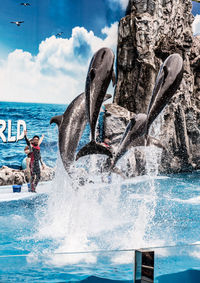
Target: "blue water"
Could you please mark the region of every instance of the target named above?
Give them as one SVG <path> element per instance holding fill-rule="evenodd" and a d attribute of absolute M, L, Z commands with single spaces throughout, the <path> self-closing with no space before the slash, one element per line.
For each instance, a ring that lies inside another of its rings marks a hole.
<path fill-rule="evenodd" d="M 12 136 L 16 136 L 17 128 L 17 120 L 24 120 L 27 126 L 28 134 L 29 139 L 35 135 L 41 136 L 43 133 L 45 136 L 44 140 L 41 146 L 41 151 L 42 157 L 45 163 L 49 166 L 54 166 L 57 158 L 57 141 L 58 139 L 56 125 L 54 124 L 50 126 L 49 123 L 51 118 L 56 115 L 62 115 L 66 108 L 66 105 L 48 104 L 24 103 L 0 102 L 1 115 L 0 119 L 7 121 L 10 120 L 12 121 Z M 4 143 L 0 137 L 0 168 L 4 165 L 11 167 L 17 168 L 21 168 L 21 163 L 23 159 L 26 155 L 24 153 L 24 148 L 26 145 L 25 140 L 21 140 L 17 142 L 13 143 Z M 7 138 L 7 129 L 4 134 Z"/>
<path fill-rule="evenodd" d="M 155 282 L 168 282 L 166 277 L 170 273 L 175 282 L 183 282 L 183 276 L 192 274 L 190 270 L 200 270 L 200 245 L 190 247 L 182 245 L 199 243 L 200 227 L 199 217 L 200 213 L 200 196 L 199 173 L 155 177 L 143 176 L 124 181 L 114 178 L 111 184 L 101 183 L 96 179 L 96 183 L 74 189 L 71 183 L 63 174 L 61 166 L 54 181 L 50 183 L 41 184 L 38 188 L 38 194 L 34 195 L 27 193 L 27 187 L 23 187 L 22 193 L 12 193 L 11 188 L 0 188 L 0 195 L 0 278 L 0 282 L 64 282 L 81 281 L 89 277 L 88 282 L 96 282 L 108 279 L 115 281 L 131 282 L 133 275 L 134 249 L 146 247 L 164 247 L 155 249 Z M 185 282 L 198 282 L 200 273 L 195 273 L 193 281 Z M 78 255 L 73 252 L 84 252 Z"/>
<path fill-rule="evenodd" d="M 147 171 L 151 172 L 150 176 L 141 176 L 124 181 L 118 176 L 112 174 L 111 183 L 106 176 L 99 174 L 97 164 L 102 163 L 100 157 L 93 156 L 80 159 L 77 165 L 79 169 L 77 176 L 85 178 L 86 182 L 85 186 L 79 186 L 75 176 L 73 180 L 68 178 L 58 155 L 58 133 L 56 125 L 49 125 L 50 117 L 61 114 L 66 110 L 66 105 L 13 103 L 1 102 L 1 120 L 12 120 L 13 129 L 11 135 L 16 135 L 16 123 L 19 118 L 26 122 L 29 136 L 45 134 L 45 138 L 41 146 L 42 158 L 46 164 L 53 167 L 56 165 L 56 176 L 53 181 L 38 185 L 38 194 L 28 193 L 26 184 L 22 187 L 22 193 L 13 193 L 11 186 L 0 188 L 0 282 L 67 282 L 89 280 L 85 282 L 114 281 L 131 282 L 133 278 L 134 249 L 153 247 L 156 253 L 155 274 L 156 282 L 162 283 L 167 282 L 169 273 L 175 282 L 182 283 L 184 276 L 194 277 L 193 282 L 198 282 L 199 273 L 192 273 L 191 269 L 200 270 L 200 248 L 199 244 L 200 226 L 199 218 L 200 212 L 200 191 L 199 176 L 200 172 L 168 176 L 158 176 L 155 167 L 156 159 L 151 156 Z M 14 143 L 3 143 L 0 139 L 0 166 L 6 165 L 11 167 L 20 168 L 24 155 L 25 140 Z M 80 147 L 88 141 L 89 128 L 87 127 L 79 146 Z M 121 161 L 121 166 L 125 163 L 126 156 Z M 150 154 L 155 149 L 149 149 Z M 182 246 L 192 244 L 196 246 Z M 152 168 L 155 170 L 152 175 Z"/>

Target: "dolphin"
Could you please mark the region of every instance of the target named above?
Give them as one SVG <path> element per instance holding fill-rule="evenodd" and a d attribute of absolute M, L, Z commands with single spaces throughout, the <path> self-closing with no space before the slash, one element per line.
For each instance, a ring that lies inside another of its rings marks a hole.
<path fill-rule="evenodd" d="M 175 94 L 179 87 L 183 77 L 183 71 L 184 73 L 183 64 L 183 60 L 182 58 L 179 54 L 175 53 L 171 55 L 167 57 L 167 58 L 161 66 L 157 77 L 155 85 L 149 105 L 147 115 L 148 115 L 147 120 L 146 132 L 145 134 L 147 135 L 150 127 L 153 122 L 169 102 L 173 95 Z"/>
<path fill-rule="evenodd" d="M 88 121 L 90 125 L 91 137 L 91 141 L 80 150 L 76 156 L 76 160 L 85 155 L 92 154 L 105 154 L 112 157 L 111 153 L 108 149 L 101 145 L 96 142 L 95 136 L 95 132 L 97 121 L 102 103 L 111 80 L 113 81 L 113 87 L 115 84 L 115 74 L 113 69 L 114 61 L 114 54 L 112 50 L 108 48 L 102 48 L 96 52 L 92 58 L 89 67 L 86 79 L 85 91 L 86 103 L 86 110 Z"/>
<path fill-rule="evenodd" d="M 151 139 L 148 135 L 149 129 L 151 125 L 156 118 L 168 103 L 179 87 L 182 80 L 183 74 L 183 60 L 180 55 L 175 53 L 167 57 L 167 58 L 161 66 L 156 81 L 148 108 L 147 115 L 141 113 L 137 114 L 132 118 L 128 124 L 116 153 L 111 163 L 110 169 L 114 168 L 119 159 L 123 156 L 133 142 L 140 137 L 146 138 L 149 142 Z M 155 141 L 159 147 L 163 147 L 162 145 Z M 136 142 L 133 146 L 137 146 Z"/>
<path fill-rule="evenodd" d="M 63 115 L 56 116 L 51 118 L 50 124 L 55 123 L 58 125 L 59 135 L 59 149 L 61 157 L 65 170 L 69 173 L 70 167 L 74 160 L 75 156 L 76 149 L 81 138 L 83 132 L 85 128 L 87 121 L 87 117 L 85 111 L 85 93 L 83 92 L 74 99 L 67 108 Z M 110 94 L 106 94 L 105 99 L 106 100 L 112 97 Z"/>

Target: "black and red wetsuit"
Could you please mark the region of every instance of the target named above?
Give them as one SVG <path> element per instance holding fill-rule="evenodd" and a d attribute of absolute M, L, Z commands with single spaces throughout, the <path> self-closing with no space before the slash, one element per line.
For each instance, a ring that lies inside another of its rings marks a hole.
<path fill-rule="evenodd" d="M 40 152 L 40 147 L 32 144 L 30 142 L 25 135 L 25 138 L 26 142 L 30 149 L 29 157 L 31 158 L 30 163 L 31 183 L 31 191 L 35 192 L 36 186 L 37 186 L 40 179 L 40 166 L 39 162 L 42 164 Z"/>

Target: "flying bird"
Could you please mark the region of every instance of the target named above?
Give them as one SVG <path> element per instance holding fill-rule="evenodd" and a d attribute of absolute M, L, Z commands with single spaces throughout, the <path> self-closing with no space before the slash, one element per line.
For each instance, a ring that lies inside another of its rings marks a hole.
<path fill-rule="evenodd" d="M 30 3 L 22 3 L 19 5 L 27 6 L 31 6 Z"/>
<path fill-rule="evenodd" d="M 61 36 L 63 33 L 64 32 L 60 32 L 56 34 L 56 37 L 61 37 Z"/>
<path fill-rule="evenodd" d="M 23 21 L 11 21 L 13 22 L 9 22 L 15 24 L 18 26 L 20 26 L 22 22 L 23 23 L 25 22 Z"/>

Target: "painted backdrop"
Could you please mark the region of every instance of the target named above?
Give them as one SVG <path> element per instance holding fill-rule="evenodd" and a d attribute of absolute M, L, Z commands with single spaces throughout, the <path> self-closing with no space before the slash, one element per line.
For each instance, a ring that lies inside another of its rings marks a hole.
<path fill-rule="evenodd" d="M 14 0 L 8 0 L 0 2 L 0 107 L 0 168 L 4 165 L 19 168 L 24 157 L 24 140 L 17 141 L 17 136 L 23 133 L 23 125 L 19 126 L 19 120 L 25 121 L 29 136 L 45 134 L 41 148 L 43 159 L 50 166 L 54 166 L 57 158 L 57 131 L 56 126 L 48 126 L 51 116 L 62 114 L 70 102 L 80 93 L 84 90 L 86 76 L 89 62 L 94 52 L 103 47 L 111 47 L 116 54 L 118 22 L 124 15 L 129 0 L 100 0 L 96 1 L 86 0 L 78 0 L 74 1 L 68 0 L 32 0 L 25 2 Z M 200 33 L 200 4 L 193 2 L 193 13 L 195 17 L 193 28 L 195 34 Z M 113 94 L 114 90 L 110 85 L 109 92 Z"/>

